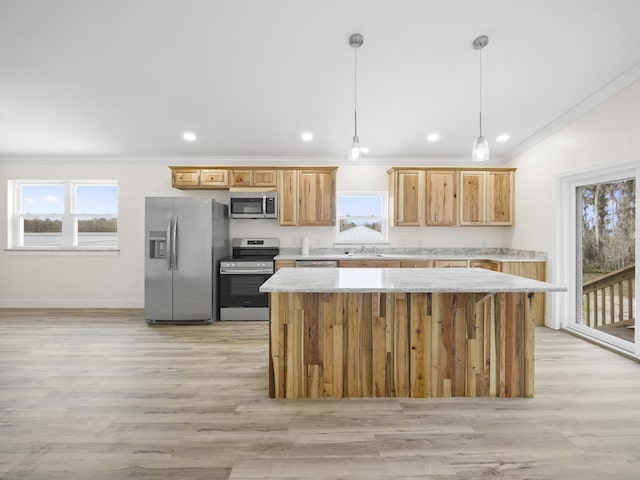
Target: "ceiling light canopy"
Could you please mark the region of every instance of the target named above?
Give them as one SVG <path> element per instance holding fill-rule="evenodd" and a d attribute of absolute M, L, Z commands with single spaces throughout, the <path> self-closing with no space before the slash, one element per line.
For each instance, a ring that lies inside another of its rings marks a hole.
<path fill-rule="evenodd" d="M 430 133 L 427 137 L 427 141 L 432 142 L 439 140 L 440 136 L 439 134 L 434 132 L 435 133 Z"/>
<path fill-rule="evenodd" d="M 358 33 L 354 33 L 349 38 L 349 44 L 354 50 L 354 134 L 349 152 L 349 160 L 355 161 L 359 159 L 364 152 L 369 150 L 365 147 L 361 147 L 359 143 L 359 138 L 357 128 L 357 49 L 363 45 L 363 36 Z"/>
<path fill-rule="evenodd" d="M 307 131 L 308 132 L 303 132 L 301 135 L 301 139 L 306 142 L 311 142 L 309 141 L 313 140 L 313 135 L 312 133 Z"/>
<path fill-rule="evenodd" d="M 472 151 L 472 162 L 483 162 L 489 160 L 489 148 L 487 140 L 484 137 L 482 133 L 482 49 L 487 46 L 489 40 L 488 36 L 484 35 L 476 38 L 473 42 L 473 48 L 479 51 L 480 67 L 479 96 L 480 100 L 479 105 L 479 135 L 474 143 Z"/>

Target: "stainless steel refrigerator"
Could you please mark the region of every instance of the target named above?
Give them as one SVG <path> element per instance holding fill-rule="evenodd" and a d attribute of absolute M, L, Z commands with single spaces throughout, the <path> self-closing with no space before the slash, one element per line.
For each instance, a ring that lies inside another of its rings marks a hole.
<path fill-rule="evenodd" d="M 220 259 L 229 255 L 229 232 L 227 206 L 208 198 L 176 197 L 145 197 L 145 321 L 150 324 L 185 324 L 210 323 L 218 319 L 218 295 L 217 272 Z"/>

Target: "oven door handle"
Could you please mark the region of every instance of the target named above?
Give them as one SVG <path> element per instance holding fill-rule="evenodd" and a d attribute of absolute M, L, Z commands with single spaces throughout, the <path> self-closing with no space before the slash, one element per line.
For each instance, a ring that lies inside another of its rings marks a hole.
<path fill-rule="evenodd" d="M 221 269 L 220 272 L 221 275 L 238 275 L 259 274 L 263 274 L 270 275 L 274 272 L 267 270 L 262 269 L 248 270 L 250 269 L 242 270 L 229 270 Z"/>

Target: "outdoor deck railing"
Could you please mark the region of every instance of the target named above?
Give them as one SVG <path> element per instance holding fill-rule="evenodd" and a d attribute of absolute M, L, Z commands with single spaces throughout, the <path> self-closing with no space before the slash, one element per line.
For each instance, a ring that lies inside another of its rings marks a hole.
<path fill-rule="evenodd" d="M 633 310 L 635 268 L 635 263 L 610 273 L 598 279 L 585 283 L 582 288 L 583 296 L 583 324 L 592 328 L 605 327 L 618 327 L 634 325 L 635 319 Z"/>

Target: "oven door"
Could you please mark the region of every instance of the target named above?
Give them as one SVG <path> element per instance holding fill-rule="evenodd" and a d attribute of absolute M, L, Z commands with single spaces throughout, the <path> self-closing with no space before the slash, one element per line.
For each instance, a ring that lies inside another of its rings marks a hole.
<path fill-rule="evenodd" d="M 268 294 L 259 292 L 259 288 L 272 274 L 259 274 L 237 273 L 226 272 L 220 274 L 220 320 L 269 320 L 268 298 Z"/>

